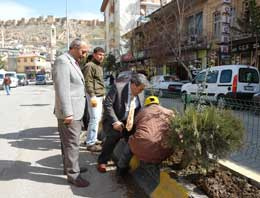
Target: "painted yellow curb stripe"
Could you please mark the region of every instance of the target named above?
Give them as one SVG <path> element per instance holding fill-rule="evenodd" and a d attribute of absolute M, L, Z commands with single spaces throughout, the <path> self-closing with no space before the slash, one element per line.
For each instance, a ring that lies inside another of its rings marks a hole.
<path fill-rule="evenodd" d="M 131 159 L 129 164 L 130 166 L 131 171 L 130 169 L 131 173 L 132 172 L 138 168 L 140 164 L 140 162 L 138 158 L 134 155 Z"/>
<path fill-rule="evenodd" d="M 161 172 L 160 175 L 160 183 L 152 193 L 150 197 L 153 198 L 188 198 L 188 191 L 174 180 L 174 179 L 171 178 L 167 172 Z"/>

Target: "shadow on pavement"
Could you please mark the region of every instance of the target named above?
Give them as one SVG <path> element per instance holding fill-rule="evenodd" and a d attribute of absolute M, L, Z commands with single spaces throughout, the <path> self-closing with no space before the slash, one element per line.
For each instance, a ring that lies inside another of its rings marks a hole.
<path fill-rule="evenodd" d="M 42 183 L 50 183 L 62 185 L 67 185 L 67 181 L 63 178 L 58 175 L 62 175 L 62 171 L 60 169 L 56 169 L 45 167 L 38 166 L 40 165 L 36 163 L 34 164 L 29 163 L 31 162 L 18 161 L 0 160 L 0 162 L 2 169 L 0 173 L 1 174 L 0 181 L 6 181 L 18 179 L 26 179 Z"/>
<path fill-rule="evenodd" d="M 33 128 L 20 131 L 12 133 L 4 134 L 0 134 L 0 139 L 6 139 L 11 141 L 7 142 L 12 146 L 17 148 L 21 148 L 31 150 L 45 150 L 60 149 L 60 141 L 58 133 L 56 127 L 44 127 L 42 128 Z"/>
<path fill-rule="evenodd" d="M 15 148 L 28 150 L 32 152 L 34 151 L 39 152 L 39 155 L 43 154 L 44 156 L 40 156 L 33 162 L 28 159 L 28 161 L 0 160 L 0 181 L 7 181 L 23 179 L 40 183 L 48 183 L 56 185 L 68 185 L 66 178 L 63 174 L 63 166 L 60 151 L 60 139 L 56 127 L 41 127 L 37 128 L 33 128 L 15 132 L 6 134 L 0 134 L 0 139 L 6 139 L 10 145 Z M 98 153 L 94 153 L 86 152 L 86 148 L 80 148 L 80 166 L 89 168 L 87 172 L 82 174 L 82 177 L 86 179 L 90 182 L 90 186 L 86 188 L 78 188 L 72 185 L 70 185 L 71 190 L 75 196 L 107 198 L 122 197 L 135 197 L 136 192 L 134 188 L 130 188 L 125 182 L 119 181 L 115 174 L 114 169 L 104 174 L 99 173 L 96 168 Z M 45 151 L 50 152 L 50 155 L 46 155 L 39 151 Z M 55 149 L 54 153 L 51 152 Z"/>
<path fill-rule="evenodd" d="M 31 106 L 37 106 L 35 107 L 44 106 L 48 106 L 51 104 L 21 104 L 20 106 L 24 107 Z"/>

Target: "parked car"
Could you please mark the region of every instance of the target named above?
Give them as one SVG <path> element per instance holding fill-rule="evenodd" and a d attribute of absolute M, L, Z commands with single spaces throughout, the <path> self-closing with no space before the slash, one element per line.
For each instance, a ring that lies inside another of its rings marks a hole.
<path fill-rule="evenodd" d="M 115 83 L 120 86 L 124 86 L 126 83 L 130 81 L 131 77 L 133 72 L 131 71 L 122 71 L 124 72 L 120 72 L 115 80 Z"/>
<path fill-rule="evenodd" d="M 260 92 L 259 92 L 253 95 L 253 101 L 258 104 L 260 105 Z"/>
<path fill-rule="evenodd" d="M 51 79 L 46 79 L 46 85 L 53 85 L 53 80 Z"/>
<path fill-rule="evenodd" d="M 45 74 L 37 74 L 36 77 L 36 85 L 46 85 L 46 78 Z"/>
<path fill-rule="evenodd" d="M 13 88 L 17 87 L 18 86 L 18 82 L 17 73 L 14 71 L 6 71 L 5 75 L 8 75 L 10 77 L 11 81 L 10 87 Z"/>
<path fill-rule="evenodd" d="M 253 95 L 259 91 L 259 73 L 257 68 L 251 66 L 243 65 L 225 65 L 221 66 L 218 66 L 205 69 L 200 72 L 191 83 L 183 84 L 181 91 L 183 95 L 188 94 L 191 96 L 191 100 L 198 100 L 198 93 L 200 93 L 200 97 L 205 95 L 204 99 L 209 102 L 217 103 L 221 105 L 226 97 L 230 98 L 241 99 L 252 99 Z"/>
<path fill-rule="evenodd" d="M 23 86 L 30 84 L 28 82 L 28 81 L 27 77 L 25 73 L 17 73 L 18 83 L 18 85 Z"/>
<path fill-rule="evenodd" d="M 0 89 L 3 89 L 4 75 L 3 73 L 0 73 Z"/>
<path fill-rule="evenodd" d="M 116 79 L 116 83 L 124 83 L 128 82 L 131 78 L 132 74 L 132 71 L 123 71 L 119 73 Z"/>
<path fill-rule="evenodd" d="M 29 79 L 28 80 L 28 84 L 31 85 L 35 85 L 36 84 L 36 80 L 33 78 Z"/>
<path fill-rule="evenodd" d="M 159 96 L 160 97 L 161 97 L 167 94 L 181 93 L 181 88 L 183 84 L 180 80 L 178 76 L 174 75 L 159 75 L 151 77 L 150 84 L 150 90 L 154 92 L 154 94 Z"/>

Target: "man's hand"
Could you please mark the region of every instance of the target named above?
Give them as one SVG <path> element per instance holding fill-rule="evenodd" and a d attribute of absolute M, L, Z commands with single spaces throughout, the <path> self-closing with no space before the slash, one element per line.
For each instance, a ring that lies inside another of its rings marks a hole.
<path fill-rule="evenodd" d="M 91 98 L 90 101 L 91 107 L 96 107 L 97 105 L 97 101 L 95 97 Z"/>
<path fill-rule="evenodd" d="M 65 118 L 64 119 L 64 124 L 68 124 L 67 125 L 71 124 L 73 120 L 73 116 L 72 115 Z"/>
<path fill-rule="evenodd" d="M 118 121 L 114 123 L 113 124 L 113 129 L 117 131 L 122 132 L 124 127 L 123 123 L 119 121 Z"/>

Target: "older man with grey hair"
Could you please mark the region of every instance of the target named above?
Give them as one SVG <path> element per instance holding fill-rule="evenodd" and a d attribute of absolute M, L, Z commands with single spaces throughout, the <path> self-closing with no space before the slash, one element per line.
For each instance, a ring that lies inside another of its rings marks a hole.
<path fill-rule="evenodd" d="M 55 94 L 55 114 L 57 118 L 58 122 L 58 130 L 60 135 L 62 156 L 64 168 L 64 174 L 66 174 L 68 182 L 73 184 L 78 187 L 87 187 L 89 184 L 89 182 L 81 177 L 80 173 L 86 171 L 86 169 L 79 169 L 79 140 L 81 129 L 81 120 L 83 116 L 85 105 L 85 92 L 84 77 L 79 66 L 79 61 L 86 56 L 89 46 L 84 42 L 79 39 L 76 39 L 71 42 L 69 51 L 58 57 L 55 62 L 53 68 L 53 74 Z"/>
<path fill-rule="evenodd" d="M 105 141 L 103 145 L 102 151 L 98 159 L 98 168 L 97 166 L 99 172 L 106 172 L 106 165 L 108 160 L 110 160 L 111 155 L 118 141 L 123 137 L 127 138 L 132 132 L 133 125 L 133 121 L 134 117 L 139 110 L 143 107 L 144 102 L 144 98 L 143 91 L 145 87 L 148 83 L 147 78 L 142 74 L 137 73 L 133 73 L 130 82 L 123 86 L 113 85 L 107 95 L 103 105 L 104 112 L 103 113 L 103 129 L 106 135 Z"/>

